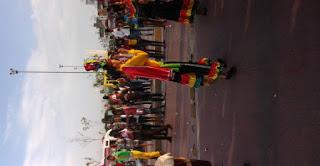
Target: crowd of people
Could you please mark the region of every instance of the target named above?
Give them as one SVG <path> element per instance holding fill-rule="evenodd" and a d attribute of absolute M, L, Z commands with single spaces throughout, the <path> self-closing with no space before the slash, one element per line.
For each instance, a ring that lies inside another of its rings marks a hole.
<path fill-rule="evenodd" d="M 105 157 L 110 161 L 114 161 L 119 165 L 123 164 L 128 165 L 132 164 L 133 161 L 138 160 L 155 159 L 161 155 L 160 151 L 146 152 L 150 141 L 155 140 L 167 140 L 171 143 L 171 136 L 169 136 L 169 131 L 173 128 L 169 125 L 163 124 L 165 112 L 164 109 L 165 104 L 164 97 L 161 93 L 153 93 L 151 88 L 152 82 L 145 79 L 131 80 L 124 78 L 118 79 L 119 84 L 114 84 L 117 86 L 112 88 L 106 93 L 104 93 L 103 98 L 106 102 L 105 109 L 106 110 L 105 115 L 102 121 L 105 125 L 106 130 L 110 130 L 109 135 L 111 139 L 111 144 L 116 148 L 112 149 L 113 153 Z"/>
<path fill-rule="evenodd" d="M 109 48 L 101 54 L 93 56 L 85 60 L 84 67 L 86 71 L 93 71 L 97 73 L 97 84 L 101 89 L 102 97 L 105 103 L 105 114 L 102 120 L 105 126 L 110 144 L 107 155 L 103 162 L 103 165 L 137 165 L 136 161 L 152 159 L 156 159 L 162 155 L 162 158 L 169 155 L 163 152 L 157 151 L 147 151 L 150 141 L 161 140 L 172 141 L 171 132 L 172 126 L 164 123 L 165 111 L 165 96 L 152 88 L 153 84 L 153 80 L 170 81 L 196 88 L 209 85 L 219 78 L 229 79 L 235 71 L 235 67 L 228 68 L 223 60 L 219 59 L 215 60 L 211 60 L 207 58 L 203 58 L 196 62 L 178 62 L 164 61 L 166 44 L 165 41 L 158 41 L 150 39 L 154 34 L 154 28 L 170 28 L 171 26 L 167 20 L 175 21 L 185 24 L 192 24 L 195 14 L 206 15 L 206 8 L 199 6 L 199 0 L 99 0 L 100 6 L 98 4 L 98 15 L 102 18 L 94 25 L 101 30 L 109 37 Z M 211 165 L 208 161 L 190 160 L 183 158 L 177 158 L 171 157 L 172 165 L 198 165 L 205 166 Z M 160 161 L 155 164 L 159 165 Z"/>

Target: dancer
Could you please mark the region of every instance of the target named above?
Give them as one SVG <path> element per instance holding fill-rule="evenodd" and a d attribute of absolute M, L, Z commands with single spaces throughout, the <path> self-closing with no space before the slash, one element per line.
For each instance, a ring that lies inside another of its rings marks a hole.
<path fill-rule="evenodd" d="M 106 64 L 104 69 L 109 70 L 116 70 L 121 72 L 128 76 L 130 79 L 141 77 L 143 78 L 156 79 L 164 81 L 171 81 L 194 87 L 206 86 L 212 84 L 215 79 L 221 78 L 228 79 L 235 73 L 236 69 L 235 67 L 227 68 L 226 64 L 221 60 L 210 60 L 206 58 L 202 58 L 199 62 L 163 62 L 150 59 L 148 53 L 144 52 L 145 51 L 130 49 L 132 50 L 120 49 L 119 48 L 118 52 L 130 55 L 126 60 L 106 59 Z"/>
<path fill-rule="evenodd" d="M 193 87 L 198 87 L 212 84 L 214 80 L 218 79 L 220 77 L 225 79 L 229 79 L 235 71 L 234 67 L 227 69 L 225 64 L 221 60 L 217 60 L 211 61 L 206 58 L 201 59 L 198 63 L 188 62 L 161 62 L 149 59 L 147 53 L 139 50 L 127 50 L 121 49 L 120 52 L 125 52 L 133 54 L 134 56 L 121 64 L 120 63 L 116 63 L 120 71 L 121 71 L 125 74 L 131 78 L 142 77 L 167 81 L 171 81 L 176 82 Z"/>
<path fill-rule="evenodd" d="M 173 0 L 169 1 L 155 0 L 154 1 L 148 0 L 138 0 L 138 13 L 139 17 L 151 18 L 156 19 L 166 19 L 168 20 L 177 21 L 184 24 L 188 24 L 193 22 L 194 16 L 195 14 L 206 15 L 206 8 L 201 8 L 203 9 L 198 8 L 199 4 L 199 0 Z"/>

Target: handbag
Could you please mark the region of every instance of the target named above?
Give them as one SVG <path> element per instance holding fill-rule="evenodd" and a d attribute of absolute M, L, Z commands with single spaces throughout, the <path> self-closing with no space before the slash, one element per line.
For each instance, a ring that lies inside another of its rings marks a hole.
<path fill-rule="evenodd" d="M 155 166 L 174 166 L 174 160 L 173 155 L 172 157 L 170 153 L 166 153 L 168 154 L 165 154 L 159 157 L 158 158 L 155 163 Z"/>

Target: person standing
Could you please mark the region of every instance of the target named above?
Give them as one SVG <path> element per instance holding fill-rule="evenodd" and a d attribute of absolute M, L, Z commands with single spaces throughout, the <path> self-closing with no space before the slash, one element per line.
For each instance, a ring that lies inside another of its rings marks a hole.
<path fill-rule="evenodd" d="M 130 36 L 130 29 L 128 28 L 115 28 L 113 29 L 107 29 L 107 32 L 111 33 L 112 35 L 116 37 L 121 38 L 125 37 Z"/>

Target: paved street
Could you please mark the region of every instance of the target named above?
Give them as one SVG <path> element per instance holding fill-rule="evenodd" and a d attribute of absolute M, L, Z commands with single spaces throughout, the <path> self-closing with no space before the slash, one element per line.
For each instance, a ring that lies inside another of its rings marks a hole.
<path fill-rule="evenodd" d="M 246 0 L 201 0 L 209 9 L 207 16 L 198 16 L 193 26 L 184 26 L 174 23 L 172 28 L 166 30 L 165 38 L 168 45 L 167 51 L 169 60 L 189 60 L 191 52 L 196 56 L 194 60 L 200 57 L 222 58 L 226 60 L 228 64 L 237 66 L 238 72 L 236 76 L 230 80 L 221 80 L 209 87 L 200 88 L 195 91 L 195 106 L 193 107 L 189 88 L 170 83 L 167 84 L 167 122 L 173 124 L 175 128 L 173 144 L 164 143 L 164 147 L 176 155 L 209 160 L 216 166 L 241 166 L 245 161 L 249 161 L 254 166 L 320 166 L 320 64 L 320 1 L 314 0 L 268 0 L 264 1 Z"/>

